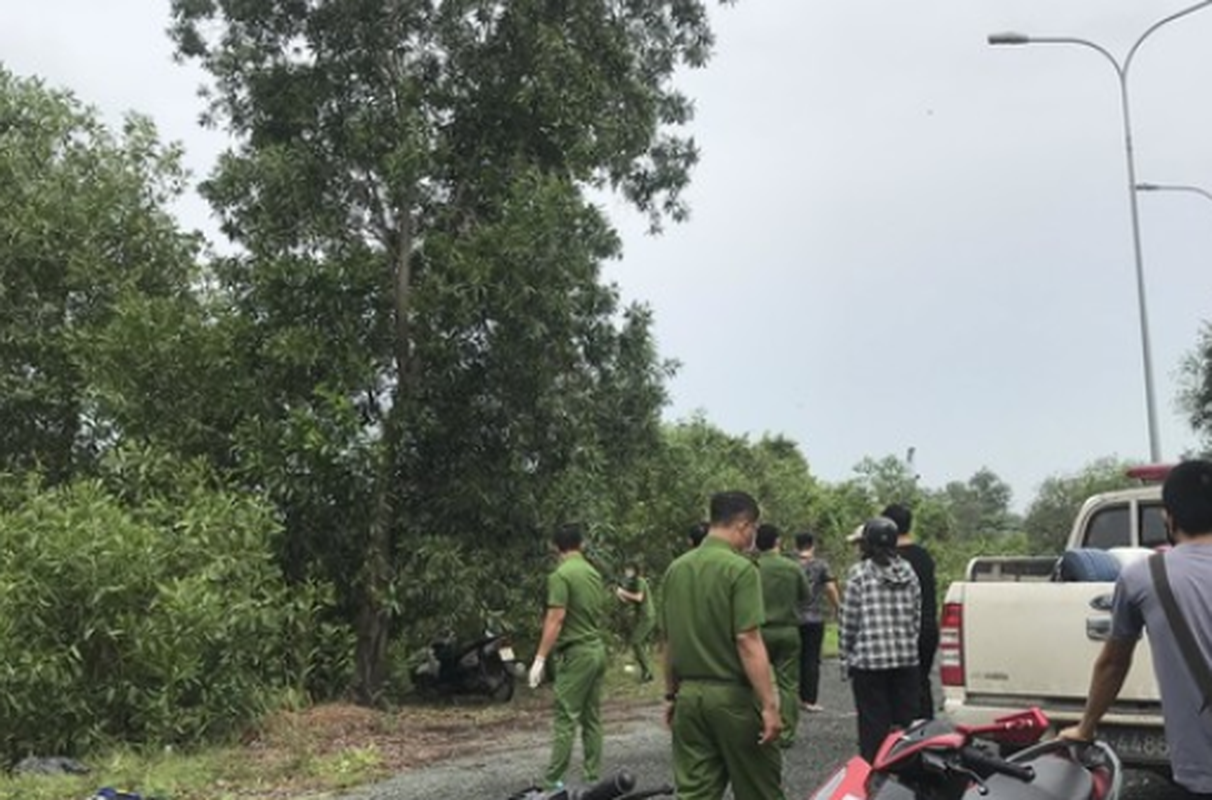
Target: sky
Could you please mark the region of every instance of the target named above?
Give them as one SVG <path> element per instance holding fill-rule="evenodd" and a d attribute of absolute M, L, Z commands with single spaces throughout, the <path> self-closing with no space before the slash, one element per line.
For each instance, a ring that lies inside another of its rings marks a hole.
<path fill-rule="evenodd" d="M 921 0 L 911 3 L 860 0 L 743 0 L 712 11 L 718 46 L 708 68 L 680 75 L 678 83 L 698 109 L 690 128 L 702 153 L 689 191 L 692 219 L 654 238 L 620 201 L 600 200 L 623 234 L 624 256 L 604 269 L 626 300 L 651 305 L 661 354 L 682 364 L 671 384 L 670 420 L 700 412 L 730 434 L 782 434 L 799 442 L 814 474 L 827 481 L 845 480 L 863 457 L 905 456 L 912 447 L 923 486 L 938 487 L 988 467 L 1009 483 L 1021 510 L 1048 476 L 1071 473 L 1102 456 L 1147 460 L 1149 454 L 1141 341 L 1119 86 L 1112 64 L 1086 47 L 1054 44 L 990 48 L 986 36 L 1001 31 L 1084 38 L 1121 58 L 1149 25 L 1192 2 L 1109 0 Z M 152 116 L 165 139 L 183 142 L 193 174 L 204 177 L 228 142 L 223 134 L 198 127 L 200 71 L 172 63 L 166 0 L 42 0 L 0 3 L 0 60 L 9 70 L 72 90 L 115 124 L 129 109 Z M 1193 193 L 1165 191 L 1137 195 L 1162 455 L 1170 461 L 1197 444 L 1177 403 L 1181 364 L 1212 312 L 1212 201 Z M 1212 5 L 1155 31 L 1139 48 L 1128 78 L 1137 181 L 1212 187 L 1212 12 Z M 205 203 L 189 196 L 177 208 L 184 225 L 218 236 Z"/>

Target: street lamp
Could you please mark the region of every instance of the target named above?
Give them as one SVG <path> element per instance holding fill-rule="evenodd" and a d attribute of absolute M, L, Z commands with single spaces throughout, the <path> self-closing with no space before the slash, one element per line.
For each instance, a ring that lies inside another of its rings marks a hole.
<path fill-rule="evenodd" d="M 1132 231 L 1145 388 L 1148 431 L 1151 461 L 1157 463 L 1161 461 L 1151 355 L 1136 188 L 1134 157 L 1129 110 L 1128 75 L 1134 56 L 1141 45 L 1152 33 L 1167 24 L 1212 4 L 1212 0 L 1203 1 L 1167 16 L 1148 27 L 1134 42 L 1121 62 L 1104 47 L 1089 40 L 1073 37 L 1042 37 L 1010 32 L 988 35 L 989 45 L 1068 44 L 1083 46 L 1095 51 L 1107 59 L 1114 68 L 1119 81 L 1127 171 L 1127 183 Z"/>
<path fill-rule="evenodd" d="M 1191 185 L 1173 184 L 1137 183 L 1135 188 L 1139 191 L 1178 191 L 1198 194 L 1212 201 L 1212 192 L 1196 186 Z"/>

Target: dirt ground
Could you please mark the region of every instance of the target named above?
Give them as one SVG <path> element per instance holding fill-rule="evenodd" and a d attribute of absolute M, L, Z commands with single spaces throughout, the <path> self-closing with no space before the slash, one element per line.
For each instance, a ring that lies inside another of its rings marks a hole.
<path fill-rule="evenodd" d="M 275 784 L 254 795 L 260 797 L 289 797 L 335 789 L 325 772 L 340 771 L 361 753 L 371 754 L 357 777 L 371 782 L 451 759 L 516 747 L 522 742 L 545 740 L 550 722 L 550 691 L 520 692 L 509 704 L 451 703 L 405 706 L 395 711 L 380 711 L 347 704 L 326 704 L 297 712 L 281 713 L 268 720 L 257 734 L 249 737 L 244 750 L 262 779 Z M 608 723 L 636 719 L 652 700 L 644 698 L 624 698 L 608 702 L 602 710 Z M 310 769 L 299 769 L 302 762 L 320 766 Z"/>

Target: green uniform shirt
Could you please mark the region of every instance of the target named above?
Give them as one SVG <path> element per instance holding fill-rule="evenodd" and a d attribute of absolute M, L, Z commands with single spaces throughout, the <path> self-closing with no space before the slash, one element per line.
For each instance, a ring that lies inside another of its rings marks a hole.
<path fill-rule="evenodd" d="M 698 547 L 680 556 L 669 566 L 662 583 L 661 615 L 675 674 L 679 679 L 749 683 L 736 648 L 736 634 L 760 627 L 764 620 L 761 586 L 758 569 L 753 562 L 734 551 L 728 543 L 714 536 L 708 536 Z"/>
<path fill-rule="evenodd" d="M 655 604 L 651 595 L 648 581 L 643 576 L 638 576 L 629 582 L 628 590 L 633 593 L 642 594 L 643 600 L 635 604 L 635 610 L 636 622 L 643 623 L 649 623 L 654 621 L 656 615 Z"/>
<path fill-rule="evenodd" d="M 558 567 L 548 577 L 546 606 L 565 609 L 565 618 L 555 645 L 556 651 L 575 644 L 600 642 L 607 605 L 607 597 L 600 573 L 577 551 L 562 559 Z"/>
<path fill-rule="evenodd" d="M 797 626 L 799 622 L 799 607 L 808 600 L 810 588 L 805 575 L 798 563 L 772 549 L 764 552 L 759 556 L 758 561 L 767 626 Z"/>

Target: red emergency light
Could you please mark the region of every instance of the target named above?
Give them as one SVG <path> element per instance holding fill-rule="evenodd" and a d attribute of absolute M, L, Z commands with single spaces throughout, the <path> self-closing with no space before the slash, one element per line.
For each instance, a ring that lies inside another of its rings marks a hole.
<path fill-rule="evenodd" d="M 1165 480 L 1174 465 L 1170 464 L 1149 464 L 1132 467 L 1126 470 L 1126 476 L 1140 481 L 1143 483 L 1158 483 Z"/>

